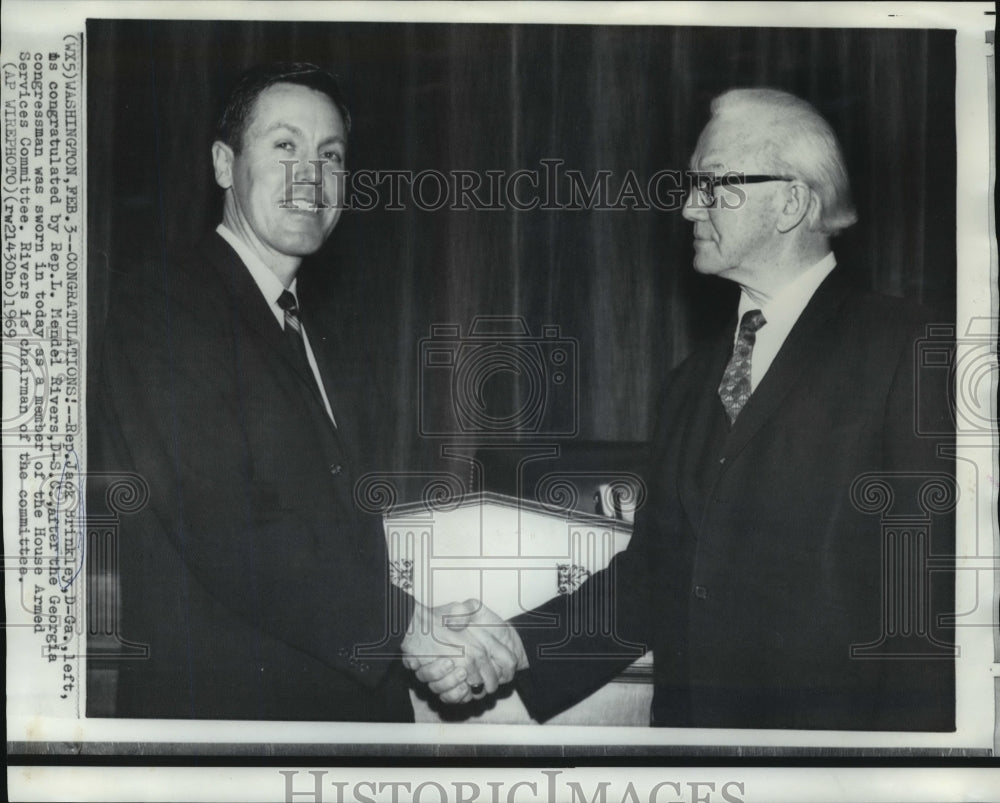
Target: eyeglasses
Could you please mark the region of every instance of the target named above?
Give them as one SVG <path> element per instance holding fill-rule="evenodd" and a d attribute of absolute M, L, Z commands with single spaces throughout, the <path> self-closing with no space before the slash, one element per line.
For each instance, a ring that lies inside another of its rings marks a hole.
<path fill-rule="evenodd" d="M 774 175 L 748 175 L 735 172 L 731 172 L 718 176 L 712 172 L 687 171 L 689 194 L 697 198 L 700 206 L 713 207 L 717 199 L 716 189 L 720 186 L 728 186 L 761 183 L 776 181 L 794 181 L 794 177 Z"/>

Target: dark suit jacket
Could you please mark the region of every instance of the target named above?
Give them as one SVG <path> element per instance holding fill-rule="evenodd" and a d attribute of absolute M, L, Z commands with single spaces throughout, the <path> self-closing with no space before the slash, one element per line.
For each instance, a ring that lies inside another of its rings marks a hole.
<path fill-rule="evenodd" d="M 818 289 L 731 430 L 716 391 L 732 349 L 732 327 L 698 350 L 671 374 L 663 397 L 647 480 L 649 496 L 628 549 L 570 598 L 555 599 L 536 612 L 516 619 L 532 668 L 520 676 L 519 689 L 534 716 L 545 719 L 601 685 L 630 659 L 597 659 L 617 651 L 616 643 L 641 643 L 655 651 L 653 724 L 668 726 L 890 730 L 954 730 L 954 662 L 935 614 L 954 611 L 953 571 L 913 571 L 893 556 L 893 548 L 912 535 L 913 557 L 953 555 L 953 519 L 949 512 L 928 516 L 928 507 L 948 507 L 919 494 L 921 485 L 934 475 L 949 489 L 952 461 L 935 456 L 940 440 L 915 435 L 915 405 L 924 420 L 948 429 L 947 392 L 924 376 L 916 397 L 914 345 L 925 333 L 926 314 L 903 301 L 854 291 L 838 268 Z M 883 472 L 895 500 L 883 512 L 903 518 L 895 536 L 884 530 L 877 508 L 885 499 L 875 485 L 852 502 L 852 483 L 867 472 Z M 905 614 L 887 604 L 900 599 L 892 579 L 921 578 L 903 594 Z M 876 648 L 852 652 L 852 648 L 878 642 L 894 628 L 910 638 L 890 638 Z M 606 611 L 587 635 L 581 611 Z M 545 626 L 539 614 L 553 614 L 558 625 Z"/>
<path fill-rule="evenodd" d="M 340 428 L 335 430 L 320 403 L 313 379 L 290 360 L 282 330 L 239 257 L 217 234 L 197 253 L 164 263 L 153 286 L 128 287 L 111 314 L 93 403 L 93 470 L 137 472 L 148 484 L 151 500 L 143 510 L 120 518 L 121 634 L 150 648 L 148 660 L 119 661 L 118 716 L 342 720 L 413 720 L 402 665 L 388 657 L 398 652 L 401 631 L 412 613 L 412 600 L 388 584 L 385 542 L 379 517 L 358 512 L 352 493 L 366 445 L 328 356 L 329 344 L 305 303 L 304 318 Z M 379 644 L 380 658 L 360 648 Z"/>

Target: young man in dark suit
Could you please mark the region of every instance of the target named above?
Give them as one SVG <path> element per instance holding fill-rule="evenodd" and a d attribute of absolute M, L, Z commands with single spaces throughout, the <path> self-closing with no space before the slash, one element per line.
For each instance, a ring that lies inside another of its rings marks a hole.
<path fill-rule="evenodd" d="M 120 533 L 121 631 L 129 639 L 149 646 L 146 659 L 119 661 L 115 715 L 133 717 L 406 721 L 413 718 L 405 672 L 399 661 L 404 640 L 412 652 L 442 651 L 441 640 L 462 647 L 469 681 L 487 693 L 513 674 L 513 656 L 489 632 L 441 634 L 440 619 L 390 583 L 381 520 L 356 508 L 353 489 L 366 444 L 355 424 L 351 400 L 331 367 L 331 345 L 306 301 L 300 306 L 296 276 L 303 258 L 317 251 L 338 223 L 344 200 L 344 173 L 350 118 L 334 76 L 310 64 L 276 64 L 252 70 L 239 81 L 224 110 L 212 152 L 215 179 L 224 192 L 222 224 L 194 250 L 161 261 L 155 284 L 126 287 L 110 317 L 94 405 L 96 470 L 136 474 L 149 490 L 148 506 L 122 519 Z"/>
<path fill-rule="evenodd" d="M 729 328 L 694 352 L 669 378 L 661 404 L 647 481 L 648 497 L 627 550 L 575 592 L 513 620 L 520 639 L 518 689 L 535 718 L 546 719 L 604 684 L 631 660 L 622 644 L 644 644 L 655 652 L 651 725 L 690 727 L 949 731 L 954 729 L 954 647 L 941 618 L 954 611 L 953 572 L 945 564 L 954 553 L 952 464 L 945 440 L 919 436 L 915 412 L 937 432 L 948 431 L 947 389 L 917 381 L 915 348 L 934 318 L 910 303 L 855 290 L 830 248 L 830 237 L 856 221 L 843 158 L 832 129 L 809 104 L 782 91 L 733 90 L 717 98 L 691 163 L 694 181 L 682 214 L 694 224 L 695 270 L 734 281 L 742 288 L 738 313 Z M 430 661 L 417 674 L 446 700 L 461 701 L 467 694 L 442 661 Z M 901 524 L 884 528 L 879 512 Z"/>

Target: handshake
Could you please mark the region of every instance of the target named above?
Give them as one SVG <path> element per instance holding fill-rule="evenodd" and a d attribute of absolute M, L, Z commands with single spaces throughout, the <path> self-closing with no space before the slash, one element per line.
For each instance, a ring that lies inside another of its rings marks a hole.
<path fill-rule="evenodd" d="M 517 631 L 479 601 L 470 599 L 462 603 L 453 603 L 430 608 L 417 603 L 408 631 L 402 642 L 403 663 L 445 703 L 460 704 L 494 693 L 499 686 L 511 681 L 517 671 L 528 668 L 527 657 Z"/>

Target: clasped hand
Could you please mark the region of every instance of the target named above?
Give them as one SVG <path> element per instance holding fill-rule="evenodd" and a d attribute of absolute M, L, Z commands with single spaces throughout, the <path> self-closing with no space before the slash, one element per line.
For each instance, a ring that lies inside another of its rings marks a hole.
<path fill-rule="evenodd" d="M 518 670 L 527 668 L 528 664 L 522 644 L 515 630 L 481 602 L 471 599 L 461 603 L 453 603 L 430 608 L 417 603 L 412 621 L 402 644 L 404 664 L 444 702 L 453 704 L 464 703 L 494 693 L 500 685 L 510 682 Z"/>

